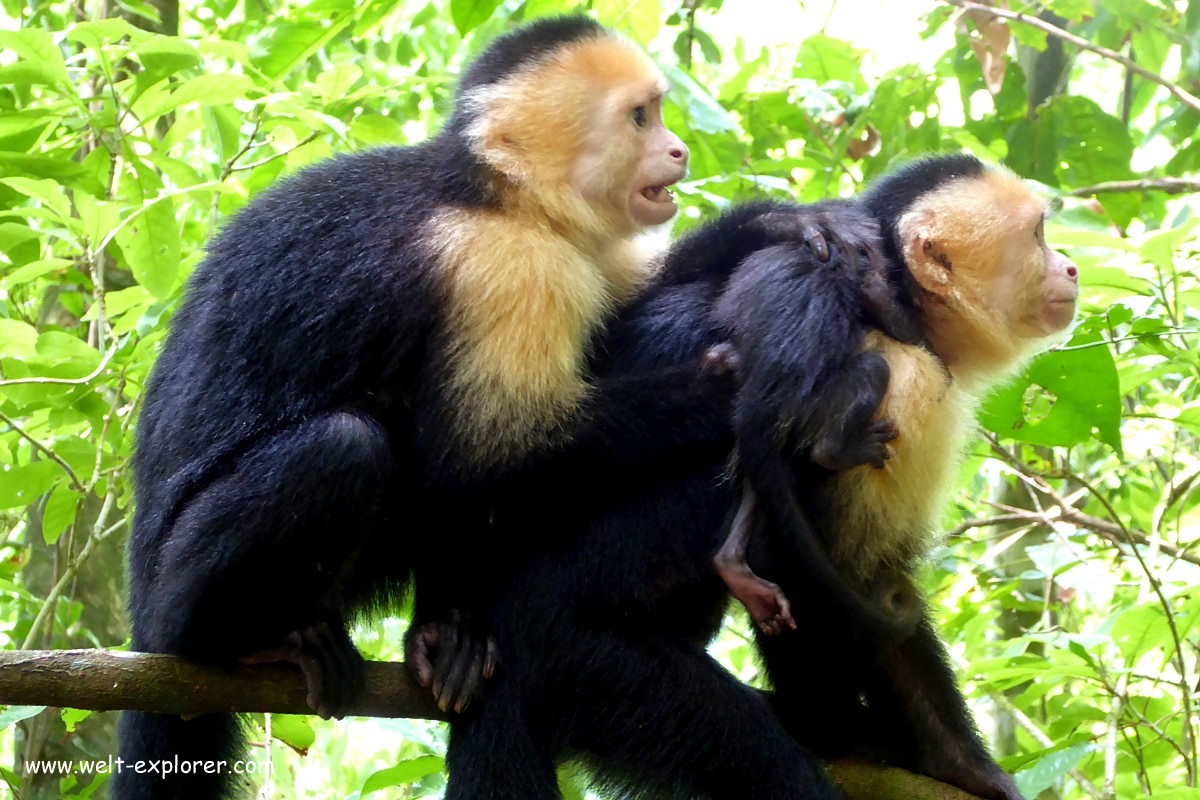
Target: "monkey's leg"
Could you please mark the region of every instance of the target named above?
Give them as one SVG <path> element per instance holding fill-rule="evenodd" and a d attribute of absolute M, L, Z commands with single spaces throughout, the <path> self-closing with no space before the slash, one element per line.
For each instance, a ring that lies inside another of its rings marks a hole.
<path fill-rule="evenodd" d="M 886 360 L 876 351 L 863 351 L 855 356 L 847 366 L 821 391 L 816 424 L 819 430 L 813 445 L 811 459 L 819 465 L 836 472 L 867 464 L 881 469 L 891 456 L 888 444 L 900 435 L 893 422 L 887 419 L 872 421 L 887 390 L 890 373 Z"/>
<path fill-rule="evenodd" d="M 717 572 L 733 596 L 744 606 L 759 629 L 768 635 L 778 633 L 785 627 L 796 629 L 796 623 L 790 612 L 790 604 L 778 585 L 760 577 L 751 570 L 745 559 L 754 524 L 756 501 L 753 489 L 748 486 L 744 488 L 741 502 L 730 526 L 729 536 L 712 560 Z"/>
<path fill-rule="evenodd" d="M 880 650 L 867 692 L 868 704 L 880 715 L 891 720 L 878 730 L 886 734 L 893 748 L 907 746 L 908 751 L 900 753 L 902 764 L 987 800 L 1022 800 L 1013 780 L 989 755 L 977 731 L 931 621 L 925 614 L 915 633 L 903 641 Z"/>
<path fill-rule="evenodd" d="M 134 554 L 153 566 L 139 606 L 133 608 L 133 649 L 175 654 L 210 663 L 229 663 L 260 650 L 300 664 L 308 682 L 310 702 L 325 715 L 336 715 L 362 686 L 361 658 L 345 633 L 340 578 L 351 569 L 357 550 L 371 533 L 391 476 L 392 455 L 385 432 L 371 420 L 353 413 L 328 413 L 272 434 L 238 457 L 225 474 L 210 482 L 183 507 L 156 552 Z M 127 762 L 181 759 L 217 760 L 237 757 L 239 732 L 233 715 L 208 714 L 189 720 L 161 714 L 124 714 L 121 723 L 121 755 Z M 229 772 L 181 776 L 135 775 L 126 770 L 117 779 L 116 798 L 216 797 L 227 784 Z"/>
<path fill-rule="evenodd" d="M 773 406 L 770 393 L 760 386 L 758 376 L 751 373 L 739 396 L 736 422 L 739 456 L 747 485 L 753 487 L 762 524 L 755 529 L 765 532 L 778 556 L 764 563 L 774 571 L 754 570 L 782 584 L 784 575 L 803 586 L 810 584 L 824 588 L 822 602 L 826 613 L 836 615 L 865 634 L 888 639 L 909 634 L 912 626 L 900 627 L 897 620 L 863 596 L 846 578 L 833 562 L 806 509 L 800 505 L 796 492 L 796 475 L 780 453 L 774 440 L 778 437 L 776 419 L 789 419 Z M 786 584 L 781 588 L 785 596 L 793 594 Z M 792 608 L 798 607 L 793 598 Z"/>
<path fill-rule="evenodd" d="M 156 568 L 143 608 L 135 609 L 135 646 L 155 652 L 168 652 L 208 661 L 245 657 L 296 661 L 304 668 L 315 709 L 327 716 L 337 712 L 361 682 L 361 661 L 349 640 L 343 622 L 345 594 L 361 587 L 342 587 L 368 537 L 375 533 L 392 471 L 392 453 L 385 431 L 371 419 L 349 411 L 324 414 L 270 435 L 237 459 L 226 474 L 211 482 L 184 506 L 154 557 Z"/>
<path fill-rule="evenodd" d="M 569 641 L 569 654 L 536 652 L 547 672 L 523 698 L 508 693 L 509 670 L 501 674 L 478 715 L 453 728 L 448 756 L 450 779 L 446 800 L 558 798 L 550 764 L 569 753 L 580 754 L 601 784 L 626 788 L 648 797 L 708 797 L 717 800 L 835 800 L 838 795 L 816 759 L 783 730 L 762 698 L 728 674 L 698 646 L 687 645 L 662 633 L 658 641 L 581 629 L 558 641 Z M 501 635 L 501 646 L 507 651 L 519 650 Z"/>

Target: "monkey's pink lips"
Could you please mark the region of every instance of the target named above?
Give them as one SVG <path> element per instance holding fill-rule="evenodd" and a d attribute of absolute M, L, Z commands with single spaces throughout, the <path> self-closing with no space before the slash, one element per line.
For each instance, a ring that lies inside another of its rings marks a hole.
<path fill-rule="evenodd" d="M 662 185 L 651 186 L 641 189 L 640 194 L 645 198 L 651 202 L 658 203 L 666 203 L 673 202 L 674 198 L 674 194 L 668 186 Z"/>

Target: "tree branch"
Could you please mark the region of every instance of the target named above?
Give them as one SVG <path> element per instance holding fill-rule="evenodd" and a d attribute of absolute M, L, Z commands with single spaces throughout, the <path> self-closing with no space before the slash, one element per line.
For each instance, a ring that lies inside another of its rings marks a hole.
<path fill-rule="evenodd" d="M 1185 178 L 1151 178 L 1131 180 L 1105 182 L 1072 190 L 1066 193 L 1070 196 L 1085 197 L 1100 193 L 1150 191 L 1160 191 L 1170 194 L 1179 194 L 1200 192 L 1200 180 Z"/>
<path fill-rule="evenodd" d="M 170 655 L 96 650 L 28 651 L 0 651 L 0 704 L 82 708 L 100 711 L 132 710 L 191 715 L 220 712 L 313 713 L 305 701 L 307 688 L 299 668 L 283 665 L 217 667 L 192 663 Z M 962 790 L 904 770 L 846 759 L 829 765 L 830 775 L 847 800 L 979 800 Z M 350 716 L 446 719 L 427 690 L 417 685 L 402 662 L 367 662 L 365 695 L 347 711 Z"/>
<path fill-rule="evenodd" d="M 1196 110 L 1200 110 L 1200 99 L 1170 81 L 1139 65 L 1135 61 L 1120 53 L 1098 45 L 1034 16 L 983 5 L 965 0 L 942 0 L 948 5 L 1028 25 L 1057 38 L 1121 64 L 1131 71 L 1145 79 L 1164 87 L 1182 102 Z"/>

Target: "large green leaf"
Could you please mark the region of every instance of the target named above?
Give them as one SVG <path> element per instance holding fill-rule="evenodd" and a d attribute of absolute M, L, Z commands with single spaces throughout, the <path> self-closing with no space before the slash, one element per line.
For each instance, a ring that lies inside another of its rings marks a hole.
<path fill-rule="evenodd" d="M 444 759 L 439 756 L 428 755 L 404 761 L 392 767 L 379 770 L 371 774 L 364 783 L 360 793 L 363 797 L 383 789 L 411 784 L 427 776 L 441 771 L 444 767 Z"/>
<path fill-rule="evenodd" d="M 1120 425 L 1121 405 L 1118 376 L 1111 352 L 1098 333 L 1088 332 L 1073 337 L 1069 349 L 1045 354 L 1036 359 L 1020 376 L 997 391 L 985 402 L 979 418 L 985 427 L 1001 435 L 1032 444 L 1051 446 L 1070 446 L 1086 442 L 1094 435 L 1114 449 L 1118 454 L 1122 452 Z M 1031 406 L 1036 400 L 1052 405 L 1041 419 L 1031 420 Z"/>

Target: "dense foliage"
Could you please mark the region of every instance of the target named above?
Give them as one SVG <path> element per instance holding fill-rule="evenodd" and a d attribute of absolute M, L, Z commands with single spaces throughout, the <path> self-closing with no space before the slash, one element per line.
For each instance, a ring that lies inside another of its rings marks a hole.
<path fill-rule="evenodd" d="M 693 150 L 691 177 L 681 188 L 684 226 L 742 197 L 765 193 L 807 200 L 849 193 L 894 162 L 925 151 L 965 149 L 1011 167 L 1065 201 L 1047 236 L 1081 265 L 1084 308 L 1071 342 L 1042 357 L 990 402 L 941 546 L 927 572 L 927 586 L 979 717 L 1027 796 L 1200 798 L 1196 698 L 1200 667 L 1200 350 L 1200 241 L 1192 197 L 1200 164 L 1200 102 L 1183 90 L 1200 88 L 1200 6 L 1179 0 L 1060 0 L 1013 7 L 1135 62 L 1141 73 L 1034 26 L 932 1 L 898 4 L 917 25 L 886 37 L 891 50 L 864 54 L 854 33 L 833 36 L 833 26 L 869 29 L 880 7 L 861 0 L 787 8 L 791 1 L 595 0 L 585 7 L 648 45 L 674 81 L 666 119 Z M 421 140 L 446 112 L 457 68 L 478 45 L 519 20 L 579 7 L 568 0 L 212 0 L 4 1 L 0 30 L 0 641 L 4 648 L 120 647 L 126 637 L 121 549 L 130 516 L 129 458 L 141 387 L 187 280 L 215 226 L 281 175 L 336 151 Z M 443 727 L 408 720 L 335 722 L 275 717 L 255 756 L 273 764 L 274 797 L 434 796 L 442 783 Z M 18 707 L 0 710 L 0 776 L 20 798 L 91 796 L 104 781 L 91 775 L 33 776 L 22 767 L 27 759 L 107 757 L 112 751 L 112 715 Z M 712 650 L 748 680 L 758 677 L 743 621 L 734 618 Z M 401 615 L 358 630 L 356 639 L 370 658 L 398 658 Z M 579 796 L 582 776 L 563 775 L 569 795 Z"/>

